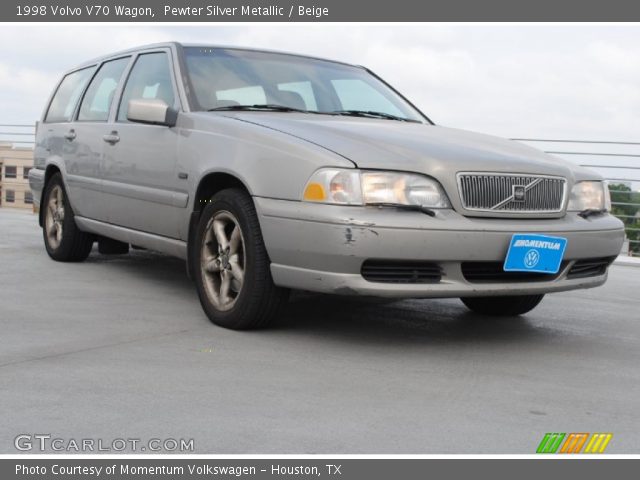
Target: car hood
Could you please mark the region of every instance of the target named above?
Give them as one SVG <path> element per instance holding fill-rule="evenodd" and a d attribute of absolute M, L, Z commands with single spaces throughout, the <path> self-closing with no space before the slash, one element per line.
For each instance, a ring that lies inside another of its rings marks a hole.
<path fill-rule="evenodd" d="M 384 169 L 419 172 L 438 177 L 464 171 L 478 171 L 538 174 L 563 176 L 572 181 L 576 175 L 580 177 L 589 176 L 584 170 L 562 159 L 551 156 L 521 143 L 478 133 L 431 125 L 388 120 L 309 114 L 258 112 L 234 112 L 231 116 L 239 120 L 259 125 L 303 139 L 328 149 L 354 162 L 359 168 Z M 591 173 L 591 177 L 599 178 Z"/>

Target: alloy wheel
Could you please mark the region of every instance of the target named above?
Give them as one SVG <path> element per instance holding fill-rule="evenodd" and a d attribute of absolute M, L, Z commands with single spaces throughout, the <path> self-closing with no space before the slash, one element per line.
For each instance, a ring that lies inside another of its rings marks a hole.
<path fill-rule="evenodd" d="M 238 221 L 234 215 L 227 211 L 219 211 L 212 218 L 207 226 L 201 253 L 201 272 L 207 295 L 217 310 L 225 311 L 233 308 L 244 284 L 245 266 L 245 255 L 244 240 L 241 228 Z"/>
<path fill-rule="evenodd" d="M 63 236 L 63 225 L 65 216 L 64 197 L 64 193 L 62 189 L 59 185 L 55 185 L 52 189 L 48 199 L 45 222 L 45 229 L 50 247 L 55 250 L 59 247 Z"/>

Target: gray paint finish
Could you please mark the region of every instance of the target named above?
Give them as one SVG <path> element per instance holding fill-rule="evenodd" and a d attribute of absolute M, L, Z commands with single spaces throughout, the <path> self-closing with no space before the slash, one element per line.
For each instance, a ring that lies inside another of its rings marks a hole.
<path fill-rule="evenodd" d="M 511 225 L 501 220 L 464 217 L 454 212 L 440 213 L 434 217 L 423 215 L 416 218 L 416 212 L 394 212 L 369 207 L 364 214 L 354 218 L 354 207 L 322 206 L 269 199 L 255 199 L 262 221 L 264 238 L 273 264 L 271 268 L 274 280 L 283 286 L 327 293 L 372 295 L 394 297 L 448 297 L 498 295 L 507 291 L 512 294 L 529 294 L 595 287 L 604 283 L 607 274 L 573 281 L 566 279 L 567 272 L 576 260 L 593 257 L 595 251 L 606 257 L 618 255 L 622 245 L 618 220 L 611 216 L 586 219 L 570 213 L 563 219 L 519 220 L 518 228 L 521 233 L 542 231 L 569 239 L 564 259 L 570 261 L 557 279 L 515 284 L 508 281 L 485 284 L 469 284 L 461 274 L 461 261 L 487 261 L 502 262 L 513 233 Z M 421 258 L 437 261 L 443 269 L 444 280 L 436 285 L 379 284 L 365 281 L 360 274 L 360 266 L 367 258 L 391 258 L 402 260 Z"/>
<path fill-rule="evenodd" d="M 39 124 L 36 142 L 36 168 L 57 167 L 61 172 L 81 229 L 130 242 L 184 258 L 193 211 L 203 208 L 196 196 L 200 184 L 209 174 L 222 173 L 235 177 L 254 198 L 275 281 L 278 285 L 327 292 L 357 291 L 368 294 L 418 296 L 517 293 L 527 289 L 504 283 L 481 289 L 460 280 L 455 274 L 461 260 L 502 261 L 511 235 L 516 232 L 556 233 L 569 238 L 568 260 L 618 255 L 624 234 L 621 222 L 606 214 L 584 219 L 566 211 L 566 198 L 560 212 L 535 214 L 499 213 L 465 210 L 458 191 L 457 176 L 460 172 L 490 172 L 555 176 L 565 179 L 568 193 L 577 181 L 602 179 L 595 173 L 513 141 L 432 125 L 426 120 L 418 123 L 293 112 L 194 112 L 181 61 L 182 47 L 174 43 L 150 46 L 110 55 L 103 60 L 131 54 L 130 70 L 139 53 L 167 52 L 170 58 L 177 119 L 175 127 L 116 121 L 117 105 L 125 83 L 120 80 L 107 122 Z M 423 213 L 361 207 L 339 207 L 301 202 L 304 186 L 314 172 L 323 167 L 353 168 L 410 172 L 431 176 L 442 185 L 453 207 L 428 218 Z M 450 262 L 451 284 L 408 286 L 369 284 L 359 276 L 361 262 L 372 257 Z M 604 277 L 594 277 L 581 281 L 537 282 L 536 293 L 601 285 Z M 34 172 L 31 184 L 38 203 L 43 184 Z M 64 136 L 73 130 L 73 138 Z"/>

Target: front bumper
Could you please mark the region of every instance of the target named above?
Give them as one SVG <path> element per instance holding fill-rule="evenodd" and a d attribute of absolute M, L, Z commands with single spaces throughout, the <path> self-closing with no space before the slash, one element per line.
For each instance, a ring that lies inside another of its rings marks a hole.
<path fill-rule="evenodd" d="M 572 266 L 577 260 L 617 256 L 622 246 L 624 231 L 622 223 L 611 215 L 594 216 L 585 219 L 571 213 L 560 219 L 501 219 L 464 217 L 452 210 L 438 211 L 435 218 L 416 212 L 370 207 L 334 206 L 255 197 L 255 201 L 266 247 L 272 261 L 271 270 L 274 281 L 278 286 L 327 293 L 369 295 L 392 297 L 446 297 L 535 294 L 594 287 L 606 282 L 606 270 L 597 275 L 578 278 L 567 278 Z M 511 237 L 515 233 L 538 233 L 565 237 L 568 241 L 563 269 L 558 275 L 532 281 L 511 281 L 475 282 L 466 280 L 462 270 L 462 262 L 503 262 Z M 363 263 L 369 259 L 422 260 L 437 263 L 443 274 L 437 283 L 380 283 L 367 280 L 360 274 Z"/>

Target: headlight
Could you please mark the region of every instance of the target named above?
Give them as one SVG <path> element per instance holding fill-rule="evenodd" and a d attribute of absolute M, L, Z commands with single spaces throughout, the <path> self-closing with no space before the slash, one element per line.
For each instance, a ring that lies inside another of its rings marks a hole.
<path fill-rule="evenodd" d="M 610 195 L 606 183 L 601 181 L 583 181 L 575 184 L 572 189 L 567 210 L 572 211 L 597 210 L 611 210 L 611 204 Z"/>
<path fill-rule="evenodd" d="M 362 171 L 350 169 L 321 169 L 313 174 L 304 189 L 303 200 L 323 203 L 353 205 L 413 205 L 431 208 L 450 208 L 449 200 L 438 182 L 424 175 L 395 172 L 371 171 Z"/>
<path fill-rule="evenodd" d="M 360 172 L 356 170 L 328 169 L 322 169 L 315 172 L 307 183 L 303 196 L 303 200 L 308 201 L 324 203 L 352 205 L 362 205 L 362 192 L 361 187 Z"/>

